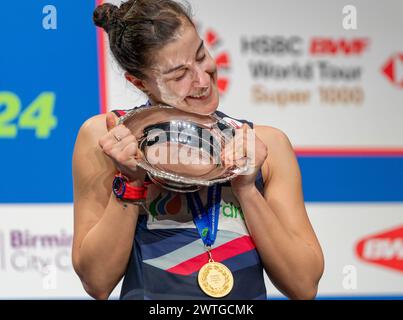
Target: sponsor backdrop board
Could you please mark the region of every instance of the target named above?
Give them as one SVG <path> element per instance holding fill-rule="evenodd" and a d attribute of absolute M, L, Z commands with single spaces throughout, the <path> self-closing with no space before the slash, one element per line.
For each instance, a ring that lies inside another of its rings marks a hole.
<path fill-rule="evenodd" d="M 352 204 L 308 204 L 307 209 L 314 228 L 322 245 L 326 261 L 325 272 L 320 284 L 319 297 L 402 297 L 403 243 L 402 204 L 380 204 L 376 205 Z M 0 298 L 88 298 L 72 268 L 70 256 L 73 230 L 72 205 L 2 205 L 0 209 L 0 214 L 2 223 L 0 229 Z M 283 297 L 266 276 L 266 283 L 269 297 L 278 299 Z M 114 300 L 119 297 L 120 283 L 111 296 Z"/>
<path fill-rule="evenodd" d="M 323 248 L 326 260 L 326 268 L 319 290 L 319 297 L 403 297 L 403 190 L 401 186 L 403 168 L 403 48 L 399 31 L 403 26 L 401 15 L 403 4 L 399 1 L 350 1 L 357 13 L 357 30 L 343 29 L 343 1 L 264 1 L 254 0 L 243 2 L 205 0 L 192 2 L 195 21 L 207 47 L 215 58 L 219 69 L 220 109 L 229 115 L 276 127 L 287 133 L 296 150 L 303 177 L 304 194 L 309 215 Z M 123 72 L 111 57 L 105 36 L 94 28 L 91 21 L 95 0 L 76 4 L 55 0 L 50 10 L 44 0 L 29 4 L 5 3 L 0 13 L 0 30 L 4 45 L 0 53 L 0 143 L 2 149 L 1 165 L 3 182 L 0 189 L 0 298 L 88 298 L 72 268 L 70 259 L 73 224 L 71 156 L 78 127 L 90 116 L 116 108 L 129 109 L 144 102 L 145 98 L 124 79 Z M 55 8 L 57 12 L 57 29 L 46 29 L 42 22 Z M 282 297 L 266 277 L 269 298 Z M 25 25 L 13 25 L 11 12 L 18 12 Z M 24 180 L 24 193 L 12 185 L 20 185 Z M 119 285 L 111 297 L 118 298 Z"/>
<path fill-rule="evenodd" d="M 398 13 L 402 11 L 403 2 L 390 0 L 385 2 L 369 1 L 353 1 L 357 15 L 357 30 L 344 30 L 343 23 L 345 2 L 312 0 L 300 1 L 265 1 L 255 0 L 240 2 L 207 0 L 191 2 L 201 37 L 217 62 L 221 95 L 220 109 L 230 115 L 278 128 L 286 133 L 297 151 L 304 179 L 305 200 L 310 201 L 403 201 L 403 189 L 399 187 L 403 177 L 403 128 L 401 124 L 403 116 L 403 50 L 399 31 L 403 26 L 403 21 Z M 145 97 L 123 78 L 123 72 L 111 58 L 110 52 L 107 48 L 104 55 L 107 62 L 106 77 L 106 108 L 131 107 L 143 103 Z"/>
<path fill-rule="evenodd" d="M 0 205 L 1 224 L 0 229 L 0 299 L 9 298 L 89 298 L 74 271 L 71 262 L 71 250 L 73 231 L 72 204 L 56 205 L 58 204 L 40 205 L 29 204 L 31 205 Z M 118 293 L 118 289 L 114 293 L 115 297 Z"/>

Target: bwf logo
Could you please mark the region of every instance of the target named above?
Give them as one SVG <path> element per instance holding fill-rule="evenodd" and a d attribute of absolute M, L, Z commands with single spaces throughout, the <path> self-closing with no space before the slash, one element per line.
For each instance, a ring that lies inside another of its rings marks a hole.
<path fill-rule="evenodd" d="M 403 225 L 393 229 L 389 230 L 373 235 L 367 237 L 358 242 L 356 246 L 356 254 L 363 261 L 399 271 L 403 273 Z"/>

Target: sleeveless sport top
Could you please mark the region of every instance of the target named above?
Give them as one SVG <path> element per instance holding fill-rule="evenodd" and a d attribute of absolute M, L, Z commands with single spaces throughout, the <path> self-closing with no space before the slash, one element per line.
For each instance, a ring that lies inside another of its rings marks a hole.
<path fill-rule="evenodd" d="M 148 188 L 146 205 L 148 210 L 141 208 L 131 254 L 124 278 L 120 296 L 121 300 L 138 299 L 164 300 L 212 299 L 200 290 L 197 280 L 198 270 L 208 262 L 208 255 L 193 221 L 192 214 L 187 204 L 186 195 L 166 190 L 152 183 Z M 263 267 L 254 243 L 248 232 L 240 204 L 234 195 L 229 182 L 222 185 L 222 194 L 219 217 L 217 238 L 212 248 L 212 256 L 215 261 L 222 263 L 230 269 L 234 278 L 234 286 L 231 292 L 224 299 L 266 299 L 267 295 L 264 282 Z M 236 120 L 216 110 L 216 114 L 228 121 L 232 121 L 238 124 L 247 123 L 253 128 L 253 124 L 245 120 Z M 255 183 L 259 191 L 263 193 L 263 178 L 260 170 Z M 203 188 L 199 192 L 203 205 L 207 205 L 207 188 Z M 122 110 L 113 111 L 118 117 L 123 115 L 128 111 Z"/>

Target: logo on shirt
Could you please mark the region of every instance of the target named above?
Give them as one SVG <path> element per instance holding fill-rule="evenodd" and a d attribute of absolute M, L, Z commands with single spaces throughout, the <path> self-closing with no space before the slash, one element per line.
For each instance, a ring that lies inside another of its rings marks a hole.
<path fill-rule="evenodd" d="M 182 200 L 180 194 L 173 192 L 168 192 L 166 193 L 159 193 L 157 197 L 153 200 L 151 202 L 149 206 L 149 211 L 154 219 L 158 216 L 173 216 L 179 214 L 182 209 Z M 223 200 L 220 204 L 220 212 L 222 217 L 227 218 L 240 219 L 244 220 L 244 217 L 241 206 L 237 206 L 232 202 L 223 202 Z M 191 216 L 192 213 L 189 207 L 186 207 L 186 213 Z"/>
<path fill-rule="evenodd" d="M 154 218 L 159 215 L 174 215 L 178 214 L 181 210 L 182 206 L 180 194 L 172 192 L 165 193 L 159 193 L 157 197 L 150 203 L 149 210 L 151 214 Z"/>
<path fill-rule="evenodd" d="M 226 203 L 223 205 L 221 205 L 221 207 L 222 215 L 227 218 L 232 218 L 236 219 L 240 218 L 243 220 L 244 220 L 244 216 L 242 210 L 242 208 L 240 207 L 235 206 L 231 201 L 230 203 Z"/>

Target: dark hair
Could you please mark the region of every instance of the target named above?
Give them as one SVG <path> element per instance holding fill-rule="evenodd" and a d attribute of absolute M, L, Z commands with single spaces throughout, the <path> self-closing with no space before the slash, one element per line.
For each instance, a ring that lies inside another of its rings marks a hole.
<path fill-rule="evenodd" d="M 139 79 L 145 79 L 146 77 L 144 70 L 151 66 L 153 62 L 152 57 L 155 56 L 155 51 L 161 48 L 166 44 L 174 39 L 175 34 L 181 25 L 186 21 L 190 22 L 193 25 L 190 15 L 190 5 L 184 5 L 172 0 L 130 0 L 123 3 L 118 7 L 109 3 L 102 4 L 96 8 L 93 14 L 93 20 L 96 26 L 101 27 L 108 33 L 110 48 L 116 60 L 122 68 Z"/>

